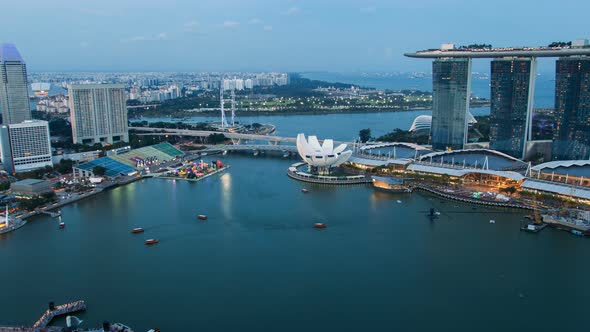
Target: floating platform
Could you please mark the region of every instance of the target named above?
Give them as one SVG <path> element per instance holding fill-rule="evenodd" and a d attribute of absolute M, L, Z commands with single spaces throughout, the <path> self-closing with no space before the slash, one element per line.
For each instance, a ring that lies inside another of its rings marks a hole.
<path fill-rule="evenodd" d="M 549 225 L 547 224 L 543 224 L 527 223 L 526 225 L 522 226 L 521 226 L 520 230 L 532 233 L 537 233 L 544 229 Z"/>

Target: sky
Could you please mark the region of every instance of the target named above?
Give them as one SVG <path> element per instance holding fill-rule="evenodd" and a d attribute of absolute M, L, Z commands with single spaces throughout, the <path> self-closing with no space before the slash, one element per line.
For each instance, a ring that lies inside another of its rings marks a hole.
<path fill-rule="evenodd" d="M 450 42 L 458 44 L 487 43 L 497 46 L 546 45 L 553 41 L 567 41 L 579 38 L 590 38 L 590 0 L 500 0 L 492 1 L 470 0 L 259 0 L 228 1 L 222 0 L 27 0 L 23 1 L 3 1 L 0 23 L 0 42 L 15 42 L 27 63 L 29 71 L 270 71 L 392 72 L 430 71 L 431 64 L 429 60 L 405 58 L 402 53 L 429 48 L 438 48 L 440 44 Z M 539 71 L 551 70 L 552 61 L 541 61 Z M 474 64 L 474 70 L 486 70 L 490 65 L 481 61 Z"/>

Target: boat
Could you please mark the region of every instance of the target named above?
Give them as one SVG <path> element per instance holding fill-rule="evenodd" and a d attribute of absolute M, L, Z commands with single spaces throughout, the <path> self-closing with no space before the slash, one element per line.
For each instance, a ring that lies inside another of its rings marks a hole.
<path fill-rule="evenodd" d="M 145 245 L 150 245 L 157 244 L 159 241 L 156 239 L 148 239 L 146 240 L 145 241 Z"/>
<path fill-rule="evenodd" d="M 209 218 L 205 215 L 198 215 L 197 218 L 199 220 L 206 220 Z"/>
<path fill-rule="evenodd" d="M 287 158 L 291 155 L 290 154 L 289 152 L 285 152 L 283 155 L 283 158 Z"/>
<path fill-rule="evenodd" d="M 397 203 L 402 203 L 402 201 L 401 200 L 397 200 Z"/>
<path fill-rule="evenodd" d="M 11 219 L 11 218 L 8 211 L 8 206 L 6 206 L 6 208 L 5 217 L 3 222 L 0 222 L 0 234 L 2 234 L 10 232 L 18 229 L 26 224 L 25 220 L 19 218 L 15 218 Z"/>
<path fill-rule="evenodd" d="M 309 190 L 304 188 L 300 190 L 302 191 L 300 192 L 304 193 L 308 193 L 309 191 Z"/>
<path fill-rule="evenodd" d="M 62 222 L 59 222 L 59 227 L 60 229 L 64 229 L 65 228 L 65 224 L 62 220 Z"/>
<path fill-rule="evenodd" d="M 143 233 L 144 231 L 144 229 L 142 228 L 135 228 L 133 229 L 132 229 L 131 233 L 137 234 L 138 233 Z"/>
<path fill-rule="evenodd" d="M 323 229 L 327 227 L 328 226 L 324 223 L 314 223 L 314 228 L 321 229 Z"/>
<path fill-rule="evenodd" d="M 489 221 L 490 224 L 495 224 L 495 220 L 491 219 Z"/>

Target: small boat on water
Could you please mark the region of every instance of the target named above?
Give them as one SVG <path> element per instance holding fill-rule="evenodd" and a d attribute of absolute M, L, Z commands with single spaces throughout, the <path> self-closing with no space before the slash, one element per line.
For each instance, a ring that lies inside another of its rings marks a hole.
<path fill-rule="evenodd" d="M 59 227 L 60 229 L 64 229 L 65 228 L 65 224 L 63 221 L 59 223 Z"/>
<path fill-rule="evenodd" d="M 324 223 L 315 223 L 314 226 L 314 228 L 321 229 L 323 229 L 327 227 L 328 226 Z"/>
<path fill-rule="evenodd" d="M 308 193 L 309 191 L 309 190 L 304 188 L 300 190 L 302 191 L 300 192 L 304 193 Z"/>
<path fill-rule="evenodd" d="M 495 224 L 495 220 L 492 219 L 490 220 L 489 221 L 490 224 Z"/>
<path fill-rule="evenodd" d="M 402 202 L 401 200 L 397 200 L 398 205 L 399 203 L 403 203 Z"/>
<path fill-rule="evenodd" d="M 142 228 L 135 228 L 133 229 L 132 229 L 131 233 L 137 234 L 138 233 L 143 233 L 144 231 L 144 229 Z"/>
<path fill-rule="evenodd" d="M 145 240 L 145 245 L 150 245 L 157 244 L 159 241 L 156 239 L 147 239 L 149 240 Z"/>
<path fill-rule="evenodd" d="M 198 215 L 197 218 L 199 220 L 206 220 L 209 218 L 205 215 Z"/>

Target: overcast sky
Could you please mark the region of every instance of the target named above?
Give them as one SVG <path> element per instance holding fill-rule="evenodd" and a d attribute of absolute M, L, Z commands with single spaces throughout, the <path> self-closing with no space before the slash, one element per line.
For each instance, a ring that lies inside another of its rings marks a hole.
<path fill-rule="evenodd" d="M 496 46 L 545 45 L 550 42 L 590 37 L 590 0 L 505 0 L 491 1 L 469 0 L 391 0 L 387 1 L 317 0 L 245 0 L 241 1 L 207 0 L 35 0 L 7 1 L 1 5 L 0 42 L 16 42 L 31 71 L 76 70 L 153 71 L 272 71 L 397 71 L 430 70 L 430 61 L 404 58 L 402 53 L 420 49 L 439 47 L 441 43 L 452 42 L 459 44 L 490 43 Z"/>

